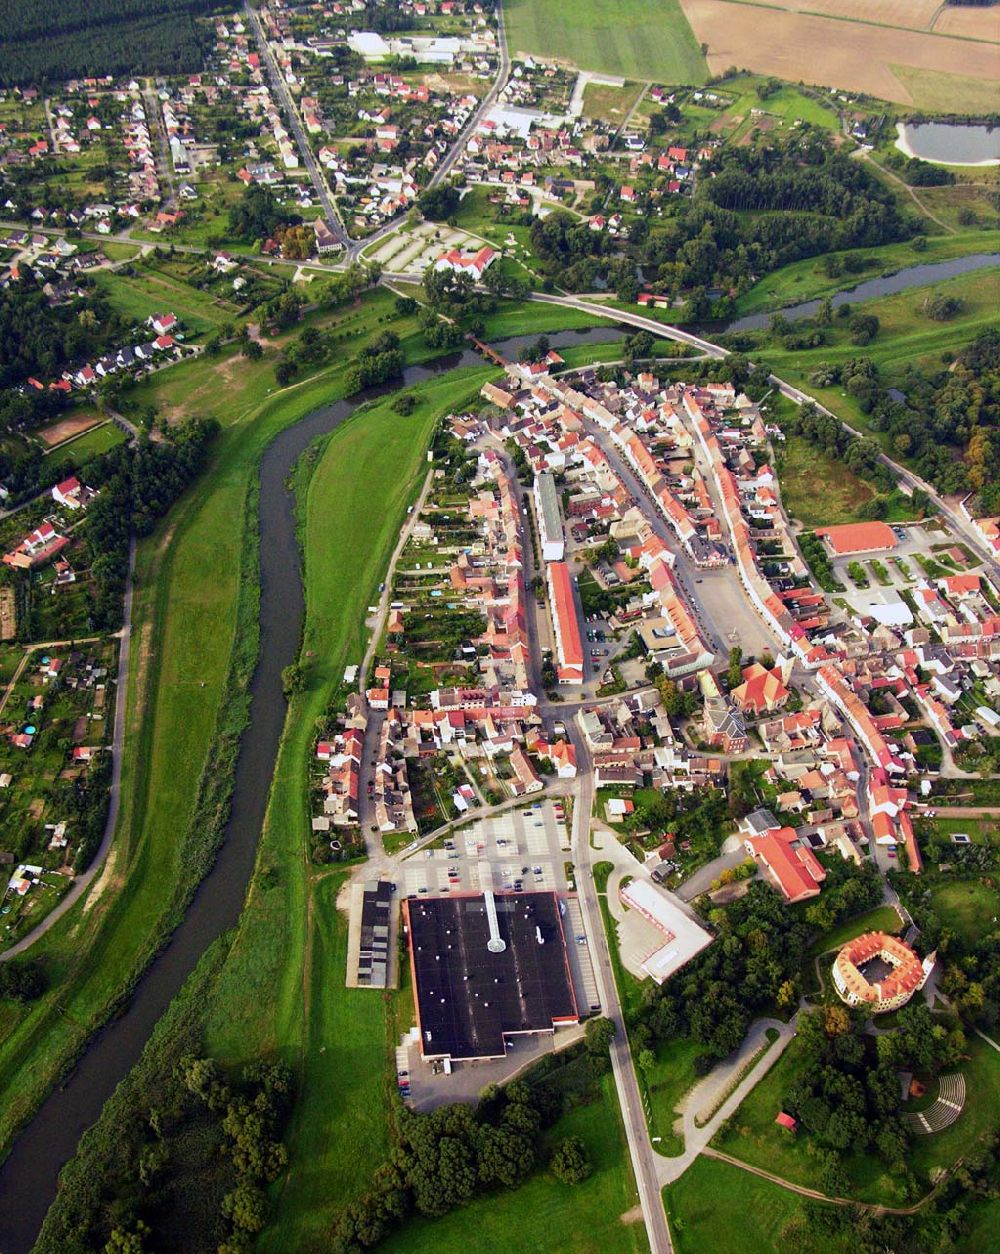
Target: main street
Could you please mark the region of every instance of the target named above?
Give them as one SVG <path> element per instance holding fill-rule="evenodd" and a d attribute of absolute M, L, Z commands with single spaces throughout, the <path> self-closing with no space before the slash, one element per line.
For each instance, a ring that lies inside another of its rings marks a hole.
<path fill-rule="evenodd" d="M 246 0 L 244 7 L 245 16 L 255 35 L 274 95 L 282 105 L 303 162 L 324 212 L 328 226 L 346 248 L 351 248 L 351 242 L 323 173 L 319 168 L 303 128 L 297 107 L 293 100 L 287 83 L 276 62 L 257 10 Z"/>
<path fill-rule="evenodd" d="M 635 1179 L 651 1250 L 655 1254 L 670 1254 L 672 1247 L 660 1190 L 657 1155 L 651 1143 L 620 1000 L 611 963 L 608 943 L 593 877 L 590 831 L 594 794 L 594 771 L 587 744 L 575 721 L 567 724 L 567 732 L 576 751 L 578 772 L 571 845 L 576 875 L 576 885 L 587 940 L 604 1015 L 615 1024 L 616 1032 L 611 1045 L 610 1056 Z"/>

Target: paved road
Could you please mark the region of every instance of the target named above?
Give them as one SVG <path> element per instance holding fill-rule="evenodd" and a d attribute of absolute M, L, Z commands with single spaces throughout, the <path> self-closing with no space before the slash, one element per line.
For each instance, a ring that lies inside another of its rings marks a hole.
<path fill-rule="evenodd" d="M 483 100 L 474 112 L 456 140 L 438 166 L 429 182 L 428 187 L 436 187 L 448 176 L 464 149 L 465 145 L 474 133 L 484 116 L 495 103 L 501 89 L 506 83 L 510 68 L 510 63 L 507 46 L 504 15 L 501 0 L 497 0 L 496 11 L 498 24 L 497 35 L 499 62 L 496 78 Z"/>
<path fill-rule="evenodd" d="M 302 125 L 297 107 L 291 96 L 288 85 L 275 60 L 257 11 L 247 0 L 244 10 L 248 23 L 252 28 L 270 81 L 272 92 L 284 107 L 290 128 L 331 230 L 346 248 L 350 246 L 350 240 L 324 176 L 317 163 Z"/>
<path fill-rule="evenodd" d="M 609 955 L 608 945 L 593 879 L 589 834 L 594 795 L 592 764 L 584 738 L 574 723 L 567 727 L 576 750 L 579 772 L 573 821 L 572 848 L 578 895 L 603 1013 L 616 1024 L 617 1032 L 611 1046 L 611 1060 L 636 1183 L 652 1254 L 671 1254 L 673 1248 L 663 1207 L 657 1168 L 657 1156 L 651 1147 L 645 1115 Z"/>
<path fill-rule="evenodd" d="M 101 868 L 107 856 L 115 833 L 120 806 L 121 788 L 131 636 L 131 619 L 136 543 L 133 537 L 130 547 L 128 572 L 125 592 L 115 699 L 115 720 L 110 751 L 112 755 L 112 772 L 109 806 L 102 841 L 89 867 L 75 879 L 67 894 L 44 919 L 18 942 L 0 954 L 1 962 L 24 952 L 53 926 L 79 899 L 88 888 Z"/>
<path fill-rule="evenodd" d="M 162 203 L 162 209 L 169 209 L 175 202 L 175 186 L 173 162 L 164 128 L 160 105 L 151 80 L 145 79 L 141 94 L 149 131 L 157 147 L 157 159 L 160 181 L 165 193 Z"/>

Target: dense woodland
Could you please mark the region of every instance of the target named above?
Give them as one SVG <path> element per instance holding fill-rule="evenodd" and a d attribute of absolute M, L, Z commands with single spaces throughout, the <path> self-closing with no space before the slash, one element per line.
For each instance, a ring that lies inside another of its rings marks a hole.
<path fill-rule="evenodd" d="M 89 508 L 83 525 L 93 583 L 92 624 L 97 629 L 115 629 L 121 621 L 123 587 L 127 576 L 129 543 L 132 535 L 147 535 L 203 467 L 210 442 L 219 428 L 213 419 L 192 419 L 170 431 L 159 443 L 142 436 L 138 444 L 121 445 L 89 464 L 87 478 L 101 491 Z"/>
<path fill-rule="evenodd" d="M 93 75 L 114 74 L 182 73 L 201 69 L 205 35 L 196 25 L 194 18 L 217 7 L 213 0 L 87 0 L 87 4 L 67 4 L 62 0 L 37 0 L 29 5 L 21 0 L 0 0 L 0 86 L 34 84 Z"/>
<path fill-rule="evenodd" d="M 694 197 L 674 197 L 665 205 L 666 220 L 651 222 L 648 216 L 629 223 L 628 255 L 621 256 L 619 243 L 563 210 L 530 222 L 533 246 L 559 284 L 571 290 L 592 290 L 595 281 L 604 277 L 623 300 L 633 301 L 641 286 L 636 264 L 650 288 L 673 296 L 688 294 L 689 318 L 724 317 L 728 312 L 728 292 L 743 292 L 764 274 L 799 259 L 839 250 L 869 247 L 907 238 L 915 232 L 915 222 L 901 213 L 892 194 L 861 165 L 833 151 L 824 137 L 806 132 L 782 145 L 722 149 L 700 173 Z M 594 212 L 604 204 L 598 196 Z M 640 196 L 640 208 L 650 211 Z"/>
<path fill-rule="evenodd" d="M 1000 330 L 988 329 L 955 355 L 949 353 L 936 372 L 912 364 L 890 392 L 874 360 L 861 355 L 840 366 L 819 368 L 810 379 L 819 386 L 837 385 L 853 395 L 875 429 L 890 435 L 893 455 L 907 459 L 920 475 L 944 493 L 976 491 L 984 514 L 1000 513 Z M 803 432 L 816 438 L 822 424 L 804 424 Z"/>

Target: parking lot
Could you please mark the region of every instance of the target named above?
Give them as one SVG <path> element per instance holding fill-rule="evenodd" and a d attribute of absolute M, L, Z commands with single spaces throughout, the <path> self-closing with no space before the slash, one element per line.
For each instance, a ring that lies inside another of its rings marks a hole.
<path fill-rule="evenodd" d="M 569 848 L 569 835 L 561 800 L 553 799 L 472 822 L 455 832 L 441 846 L 423 850 L 404 860 L 400 868 L 399 892 L 408 896 L 457 892 L 482 892 L 480 862 L 489 863 L 494 891 L 565 891 L 569 885 L 565 869 Z"/>

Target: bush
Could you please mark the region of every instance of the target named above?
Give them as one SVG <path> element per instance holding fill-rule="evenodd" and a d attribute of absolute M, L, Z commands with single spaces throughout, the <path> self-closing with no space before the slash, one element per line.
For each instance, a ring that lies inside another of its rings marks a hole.
<path fill-rule="evenodd" d="M 592 1165 L 584 1143 L 578 1136 L 568 1136 L 560 1142 L 551 1156 L 549 1166 L 556 1178 L 567 1184 L 578 1184 L 591 1175 Z"/>

